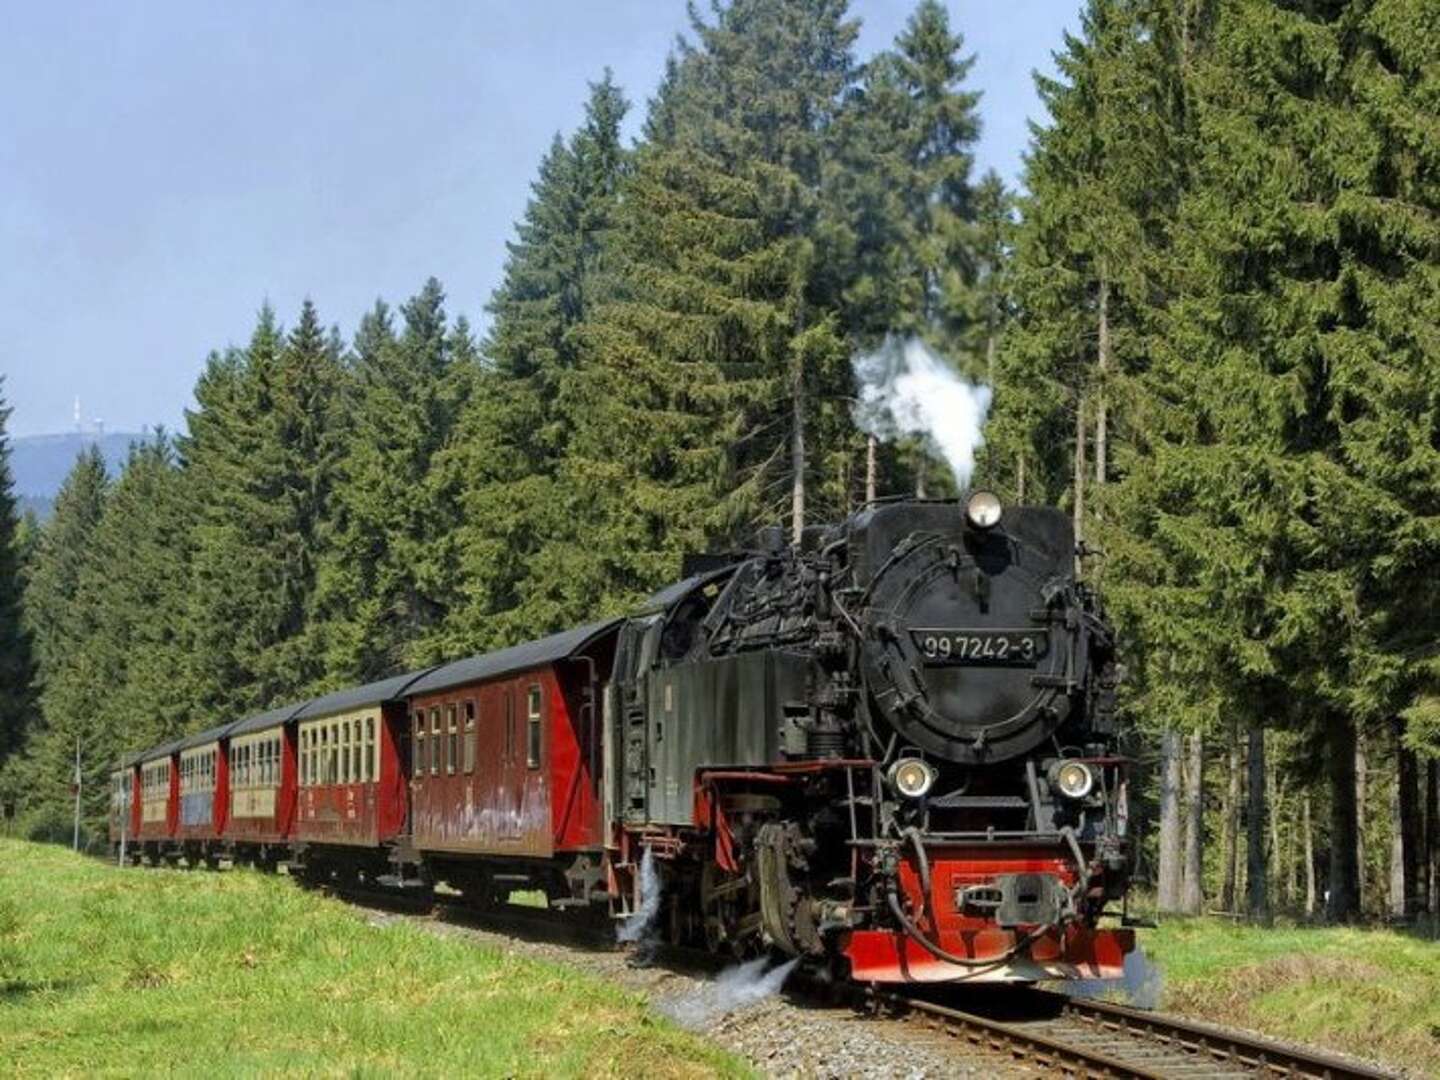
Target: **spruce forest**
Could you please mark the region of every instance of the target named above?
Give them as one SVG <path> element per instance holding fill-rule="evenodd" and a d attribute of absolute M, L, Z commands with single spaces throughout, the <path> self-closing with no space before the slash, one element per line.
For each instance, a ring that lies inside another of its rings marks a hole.
<path fill-rule="evenodd" d="M 730 0 L 695 13 L 652 98 L 641 106 L 598 71 L 578 130 L 557 135 L 538 168 L 482 331 L 446 310 L 469 305 L 432 279 L 340 330 L 314 305 L 259 313 L 248 343 L 209 356 L 181 431 L 155 431 L 112 477 L 97 454 L 79 458 L 44 526 L 20 514 L 0 448 L 0 803 L 18 835 L 69 840 L 75 751 L 80 748 L 86 833 L 102 846 L 110 767 L 121 753 L 310 694 L 517 642 L 629 608 L 677 576 L 683 554 L 736 548 L 763 525 L 833 521 L 880 495 L 955 495 L 943 461 L 924 440 L 875 441 L 856 426 L 853 358 L 892 338 L 917 338 L 994 395 L 974 482 L 1012 500 L 1066 507 L 1084 540 L 1083 566 L 1125 634 L 1123 704 L 1136 776 L 1130 815 L 1143 834 L 1138 878 L 1154 887 L 1160 910 L 1347 919 L 1440 911 L 1440 398 L 1440 7 L 1431 0 L 1091 0 L 1057 56 L 1018 191 L 972 163 L 985 105 L 966 82 L 973 61 L 960 26 L 937 0 L 923 0 L 890 48 L 862 58 L 845 0 Z M 625 118 L 645 109 L 633 142 Z"/>

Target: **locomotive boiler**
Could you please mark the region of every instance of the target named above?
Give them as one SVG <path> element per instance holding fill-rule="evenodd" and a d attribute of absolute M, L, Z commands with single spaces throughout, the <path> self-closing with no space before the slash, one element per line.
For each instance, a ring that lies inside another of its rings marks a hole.
<path fill-rule="evenodd" d="M 624 914 L 639 903 L 639 867 L 647 850 L 663 887 L 665 933 L 739 955 L 768 948 L 827 961 L 860 981 L 1018 980 L 1117 976 L 1133 943 L 1131 932 L 1097 925 L 1107 902 L 1123 896 L 1128 874 L 1124 761 L 1115 752 L 1116 643 L 1095 594 L 1076 577 L 1076 542 L 1068 516 L 1053 508 L 1010 506 L 982 490 L 961 503 L 902 501 L 875 503 L 837 525 L 808 528 L 797 545 L 776 530 L 762 534 L 754 550 L 702 564 L 621 626 L 607 694 L 605 746 L 611 889 Z"/>

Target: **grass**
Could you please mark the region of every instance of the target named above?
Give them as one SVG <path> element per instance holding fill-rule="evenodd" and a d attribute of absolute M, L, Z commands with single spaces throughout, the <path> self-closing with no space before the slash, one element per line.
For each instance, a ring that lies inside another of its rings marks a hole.
<path fill-rule="evenodd" d="M 369 914 L 301 890 L 289 880 L 240 871 L 119 870 L 53 847 L 0 839 L 0 1060 L 18 1075 L 137 1076 L 163 1071 L 184 1076 L 596 1076 L 684 1077 L 746 1075 L 744 1064 L 649 1013 L 642 999 L 575 972 L 463 941 L 439 938 L 403 921 L 373 926 Z"/>
<path fill-rule="evenodd" d="M 1141 932 L 1142 945 L 1165 979 L 1161 1007 L 1221 1023 L 1240 1025 L 1279 1037 L 1356 1054 L 1425 1075 L 1440 1076 L 1440 943 L 1390 929 L 1279 925 L 1269 928 L 1198 919 L 1167 919 L 1158 929 Z"/>

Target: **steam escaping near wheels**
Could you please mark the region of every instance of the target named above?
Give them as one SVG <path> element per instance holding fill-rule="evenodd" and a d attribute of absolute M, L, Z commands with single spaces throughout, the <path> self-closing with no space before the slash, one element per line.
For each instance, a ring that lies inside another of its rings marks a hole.
<path fill-rule="evenodd" d="M 959 490 L 964 491 L 969 487 L 977 450 L 983 445 L 983 426 L 993 397 L 990 387 L 969 383 L 918 338 L 901 339 L 891 336 L 877 350 L 852 357 L 852 367 L 860 391 L 853 418 L 861 430 L 885 442 L 906 434 L 923 436 L 931 449 L 943 456 L 952 471 Z"/>
<path fill-rule="evenodd" d="M 651 848 L 647 847 L 642 858 L 639 877 L 640 903 L 635 913 L 621 924 L 617 931 L 617 940 L 622 943 L 634 943 L 643 941 L 655 925 L 660 911 L 662 886 Z"/>
<path fill-rule="evenodd" d="M 658 1010 L 689 1030 L 703 1030 L 719 1017 L 751 1005 L 779 992 L 787 978 L 799 963 L 801 958 L 794 958 L 770 968 L 771 958 L 762 956 L 725 970 L 713 981 L 689 993 L 659 1002 Z"/>
<path fill-rule="evenodd" d="M 1158 1010 L 1163 990 L 1164 979 L 1161 969 L 1149 960 L 1139 944 L 1124 956 L 1122 977 L 1115 979 L 1091 979 L 1067 980 L 1051 984 L 1051 988 L 1072 997 L 1107 999 L 1123 998 L 1123 1002 L 1137 1008 L 1148 1010 Z"/>

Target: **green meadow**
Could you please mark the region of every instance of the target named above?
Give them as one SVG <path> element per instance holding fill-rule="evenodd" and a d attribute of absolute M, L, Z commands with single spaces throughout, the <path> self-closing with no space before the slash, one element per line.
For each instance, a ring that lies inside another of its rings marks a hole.
<path fill-rule="evenodd" d="M 374 926 L 368 913 L 302 890 L 289 880 L 246 871 L 120 870 L 57 848 L 0 839 L 0 1060 L 17 1075 L 140 1076 L 164 1072 L 184 1076 L 636 1076 L 685 1077 L 746 1075 L 746 1066 L 650 1013 L 640 998 L 572 971 L 463 941 L 440 938 L 403 921 Z"/>

